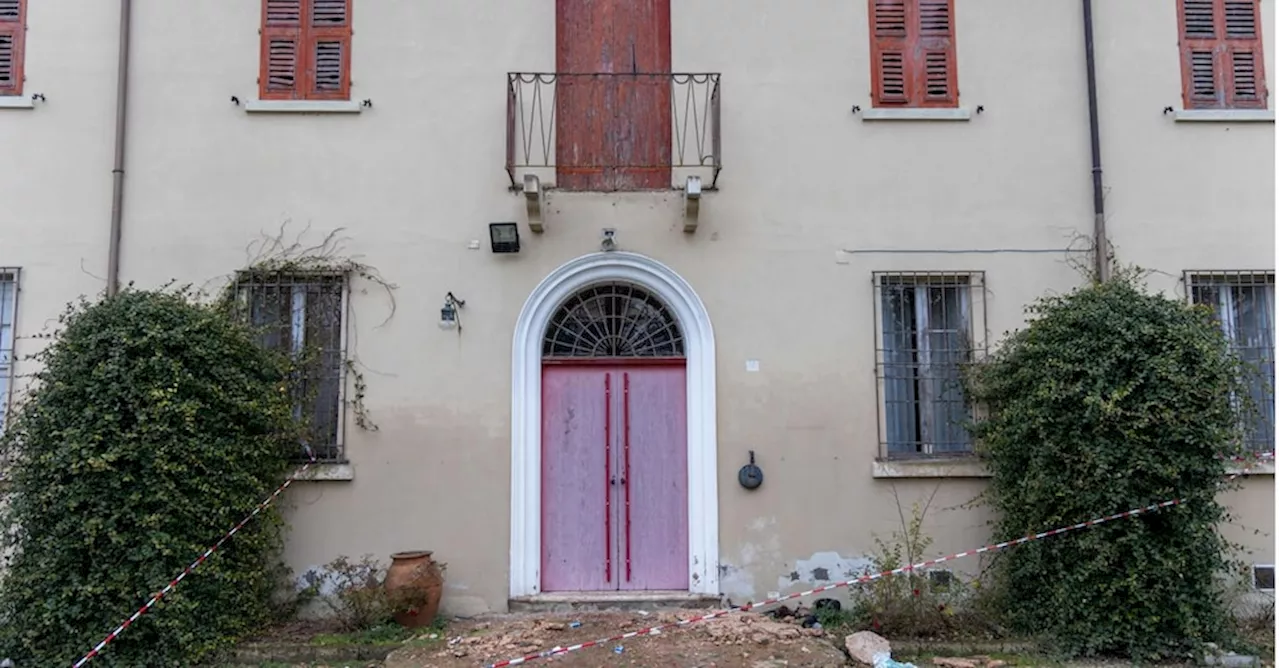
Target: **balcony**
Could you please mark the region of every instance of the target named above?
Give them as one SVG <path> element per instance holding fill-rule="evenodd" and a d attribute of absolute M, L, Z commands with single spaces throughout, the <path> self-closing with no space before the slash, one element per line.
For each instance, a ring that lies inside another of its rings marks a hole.
<path fill-rule="evenodd" d="M 629 191 L 683 189 L 691 176 L 698 177 L 703 189 L 714 190 L 721 168 L 720 73 L 508 73 L 506 168 L 513 190 L 520 190 L 526 175 L 535 175 L 544 188 L 583 191 Z"/>

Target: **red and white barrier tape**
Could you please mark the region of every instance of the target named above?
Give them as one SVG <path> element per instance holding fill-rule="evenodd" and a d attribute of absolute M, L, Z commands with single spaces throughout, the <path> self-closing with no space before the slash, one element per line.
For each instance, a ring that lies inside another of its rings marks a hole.
<path fill-rule="evenodd" d="M 486 668 L 501 668 L 604 644 L 656 633 L 664 629 L 684 626 L 741 611 L 749 611 L 782 602 L 902 573 L 956 559 L 1005 548 L 1119 519 L 1135 516 L 1178 504 L 1183 500 L 1172 500 L 1090 521 L 946 556 L 912 565 L 827 585 L 814 589 L 739 607 L 725 609 L 702 616 L 647 628 L 610 637 L 566 647 L 558 647 L 536 654 L 532 654 L 491 664 Z M 308 446 L 307 450 L 310 460 L 221 538 L 77 662 L 72 667 L 81 668 L 99 654 L 104 648 L 177 586 L 183 579 L 197 568 L 228 540 L 269 505 L 316 461 L 314 455 Z M 1229 457 L 1229 461 L 1247 461 L 1245 471 L 1257 460 L 1274 459 L 1274 451 L 1247 456 Z M 1232 474 L 1228 480 L 1234 479 L 1244 472 Z"/>
<path fill-rule="evenodd" d="M 80 668 L 99 655 L 104 648 L 177 586 L 184 578 L 196 569 L 249 522 L 266 508 L 298 478 L 308 470 L 316 461 L 314 454 L 308 446 L 306 452 L 310 460 L 291 476 L 219 540 L 205 551 L 193 562 L 120 625 L 110 633 L 90 651 L 72 666 L 75 668 Z"/>
<path fill-rule="evenodd" d="M 940 563 L 988 552 L 992 552 L 1028 542 L 1094 526 L 1107 522 L 1139 515 L 1183 503 L 1183 499 L 1175 499 L 1061 528 L 950 555 L 927 561 L 827 585 L 817 588 L 755 603 L 721 610 L 701 616 L 646 628 L 618 635 L 569 646 L 552 648 L 536 654 L 531 654 L 490 664 L 485 668 L 503 668 L 579 650 L 660 632 L 665 629 L 687 626 L 692 624 L 717 618 L 736 612 L 744 612 L 787 601 L 931 566 Z M 1248 471 L 1259 460 L 1274 459 L 1275 452 L 1265 452 L 1244 456 L 1226 457 L 1227 461 L 1246 462 L 1244 469 L 1231 475 L 1227 480 L 1232 480 Z"/>
<path fill-rule="evenodd" d="M 813 589 L 755 603 L 721 610 L 697 617 L 659 625 L 593 641 L 564 647 L 556 647 L 542 652 L 488 664 L 487 668 L 503 668 L 557 655 L 646 635 L 654 634 L 666 629 L 686 626 L 724 616 L 736 612 L 744 612 L 779 603 L 910 571 L 961 558 L 987 552 L 992 552 L 1028 542 L 1094 526 L 1107 522 L 1136 516 L 1180 504 L 1184 500 L 1176 499 L 1032 535 L 889 570 L 823 586 Z"/>

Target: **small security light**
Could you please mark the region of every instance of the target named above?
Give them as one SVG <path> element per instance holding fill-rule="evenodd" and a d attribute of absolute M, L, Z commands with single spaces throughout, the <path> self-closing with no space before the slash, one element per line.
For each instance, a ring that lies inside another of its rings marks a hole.
<path fill-rule="evenodd" d="M 517 222 L 499 222 L 489 224 L 489 231 L 491 243 L 491 249 L 493 253 L 518 253 L 520 249 L 520 242 Z"/>

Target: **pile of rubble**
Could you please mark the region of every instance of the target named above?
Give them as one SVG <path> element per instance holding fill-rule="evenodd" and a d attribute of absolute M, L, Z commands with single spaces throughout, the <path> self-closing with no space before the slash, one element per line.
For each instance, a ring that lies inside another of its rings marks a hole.
<path fill-rule="evenodd" d="M 822 628 L 813 626 L 802 628 L 793 623 L 794 618 L 777 621 L 763 616 L 747 613 L 736 613 L 691 627 L 718 644 L 724 645 L 747 644 L 767 645 L 776 642 L 788 643 L 807 637 L 819 637 L 823 635 Z"/>
<path fill-rule="evenodd" d="M 480 623 L 471 628 L 467 634 L 451 637 L 437 653 L 437 657 L 485 657 L 527 654 L 661 625 L 671 624 L 705 615 L 706 611 L 683 610 L 671 612 L 600 615 L 585 615 L 581 621 L 550 618 L 531 618 L 504 624 L 499 633 L 488 623 Z M 668 629 L 657 633 L 691 633 L 701 635 L 717 645 L 756 645 L 787 644 L 806 638 L 822 637 L 823 631 L 808 610 L 802 608 L 782 616 L 739 612 L 679 629 Z"/>

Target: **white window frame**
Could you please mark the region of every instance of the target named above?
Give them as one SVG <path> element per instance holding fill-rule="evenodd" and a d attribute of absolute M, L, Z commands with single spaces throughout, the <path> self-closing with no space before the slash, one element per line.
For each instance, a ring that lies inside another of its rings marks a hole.
<path fill-rule="evenodd" d="M 0 267 L 0 434 L 4 431 L 12 405 L 15 361 L 16 319 L 18 307 L 18 297 L 20 285 L 20 269 L 15 267 Z"/>

